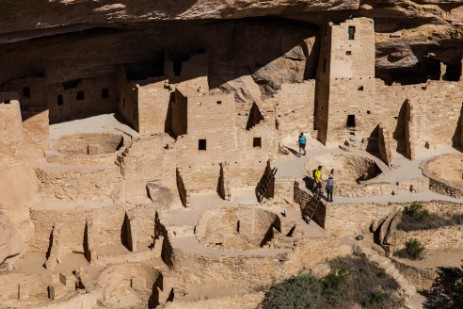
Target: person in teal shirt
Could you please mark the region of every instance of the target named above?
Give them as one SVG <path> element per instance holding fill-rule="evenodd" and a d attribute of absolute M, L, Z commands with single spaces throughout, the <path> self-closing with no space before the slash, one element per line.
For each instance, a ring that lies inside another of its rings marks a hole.
<path fill-rule="evenodd" d="M 299 153 L 299 158 L 301 155 L 301 151 L 302 149 L 304 153 L 303 154 L 305 157 L 306 153 L 305 147 L 306 145 L 306 138 L 302 132 L 301 132 L 298 139 Z"/>

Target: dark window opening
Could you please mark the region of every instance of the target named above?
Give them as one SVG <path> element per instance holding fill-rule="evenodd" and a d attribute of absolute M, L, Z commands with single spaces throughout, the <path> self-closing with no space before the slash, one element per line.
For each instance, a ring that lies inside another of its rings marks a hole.
<path fill-rule="evenodd" d="M 355 38 L 355 34 L 356 30 L 355 26 L 349 26 L 348 28 L 348 32 L 349 40 L 354 40 Z"/>
<path fill-rule="evenodd" d="M 351 54 L 352 56 L 352 52 L 350 51 L 346 51 L 346 55 L 350 56 Z"/>
<path fill-rule="evenodd" d="M 328 59 L 324 58 L 323 65 L 323 72 L 326 72 L 327 66 L 327 60 Z"/>
<path fill-rule="evenodd" d="M 85 96 L 84 91 L 79 91 L 78 93 L 77 91 L 76 99 L 79 100 L 84 100 L 85 98 Z"/>
<path fill-rule="evenodd" d="M 259 146 L 259 149 L 262 145 L 262 141 L 260 137 L 254 137 L 253 140 L 253 146 L 254 148 L 258 148 Z"/>
<path fill-rule="evenodd" d="M 359 86 L 358 89 L 358 91 L 363 91 L 364 89 L 364 87 L 363 86 Z"/>
<path fill-rule="evenodd" d="M 107 88 L 103 88 L 101 94 L 102 98 L 104 99 L 108 99 L 109 97 L 109 89 Z"/>
<path fill-rule="evenodd" d="M 58 95 L 57 98 L 57 103 L 59 106 L 64 105 L 64 100 L 63 95 Z"/>
<path fill-rule="evenodd" d="M 30 98 L 31 96 L 30 88 L 28 87 L 24 87 L 23 90 L 23 97 L 26 98 Z"/>
<path fill-rule="evenodd" d="M 443 79 L 447 81 L 460 81 L 461 76 L 462 72 L 462 66 L 460 62 L 459 64 L 455 65 L 450 64 L 446 65 L 446 69 Z"/>
<path fill-rule="evenodd" d="M 78 80 L 75 80 L 64 82 L 62 84 L 63 89 L 66 90 L 72 89 L 77 87 L 82 81 L 81 79 L 76 79 Z"/>
<path fill-rule="evenodd" d="M 200 139 L 198 143 L 198 150 L 206 151 L 207 147 L 206 139 Z"/>
<path fill-rule="evenodd" d="M 222 101 L 217 101 L 217 105 L 221 105 L 222 103 Z"/>
<path fill-rule="evenodd" d="M 356 122 L 355 115 L 348 115 L 347 120 L 347 127 L 354 127 L 356 126 Z"/>
<path fill-rule="evenodd" d="M 4 100 L 4 104 L 10 104 L 11 102 L 11 100 Z"/>

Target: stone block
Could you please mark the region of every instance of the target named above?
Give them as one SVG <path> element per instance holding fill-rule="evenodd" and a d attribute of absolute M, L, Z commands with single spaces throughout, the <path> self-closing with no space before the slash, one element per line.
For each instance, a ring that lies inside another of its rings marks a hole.
<path fill-rule="evenodd" d="M 75 290 L 76 288 L 76 278 L 73 274 L 69 275 L 61 273 L 60 274 L 60 278 L 59 276 L 60 281 L 67 289 L 68 290 Z"/>
<path fill-rule="evenodd" d="M 48 294 L 49 298 L 51 301 L 56 300 L 62 298 L 66 295 L 68 291 L 66 287 L 67 286 L 65 286 L 61 284 L 54 284 L 56 285 L 52 285 L 48 286 Z"/>

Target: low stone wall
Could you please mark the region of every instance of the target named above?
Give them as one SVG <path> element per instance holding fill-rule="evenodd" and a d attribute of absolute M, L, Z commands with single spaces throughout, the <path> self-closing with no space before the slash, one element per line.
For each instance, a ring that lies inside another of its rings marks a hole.
<path fill-rule="evenodd" d="M 44 199 L 79 200 L 93 200 L 109 198 L 117 191 L 122 180 L 122 176 L 119 169 L 116 165 L 100 165 L 83 168 L 79 166 L 47 165 L 42 166 L 36 169 L 36 174 L 39 181 L 39 193 Z"/>
<path fill-rule="evenodd" d="M 417 288 L 417 290 L 427 290 L 431 288 L 432 284 L 437 276 L 435 269 L 430 268 L 420 269 L 405 264 L 395 259 L 391 259 L 394 265 L 405 278 Z"/>
<path fill-rule="evenodd" d="M 277 178 L 275 179 L 274 190 L 274 198 L 277 199 L 292 201 L 294 198 L 294 191 L 296 179 L 289 179 L 285 178 L 281 179 Z"/>
<path fill-rule="evenodd" d="M 335 233 L 339 232 L 351 234 L 369 233 L 370 227 L 373 221 L 386 217 L 393 212 L 396 206 L 392 205 L 385 205 L 369 203 L 362 204 L 338 204 L 330 206 L 326 216 L 326 229 L 331 232 Z"/>
<path fill-rule="evenodd" d="M 335 182 L 334 195 L 337 195 L 345 197 L 351 197 L 351 198 L 372 196 L 381 195 L 389 195 L 393 194 L 395 195 L 403 193 L 418 192 L 423 192 L 429 188 L 429 180 L 425 178 L 420 179 L 416 179 L 400 181 L 396 183 L 383 182 L 379 183 L 363 183 L 359 184 L 350 182 Z"/>
<path fill-rule="evenodd" d="M 294 201 L 298 203 L 302 210 L 313 197 L 313 195 L 307 191 L 299 188 L 304 185 L 298 182 L 294 182 Z M 327 210 L 328 207 L 324 200 L 320 200 L 318 207 L 312 219 L 320 226 L 325 229 Z"/>
<path fill-rule="evenodd" d="M 437 156 L 429 160 L 422 166 L 423 174 L 430 179 L 429 189 L 440 194 L 450 196 L 456 198 L 463 198 L 463 188 L 458 187 L 457 185 L 448 180 L 444 179 L 435 172 L 434 169 L 437 166 L 441 165 L 442 162 L 446 160 L 449 161 L 440 168 L 446 170 L 447 172 L 449 167 L 455 169 L 459 166 L 459 162 L 463 156 L 460 154 L 447 154 L 445 155 Z"/>
<path fill-rule="evenodd" d="M 416 231 L 409 231 L 407 232 L 399 230 L 396 231 L 395 236 L 394 242 L 398 246 L 394 246 L 393 250 L 399 249 L 409 240 L 414 238 L 418 239 L 425 248 L 430 250 L 437 249 L 463 249 L 463 225 L 456 225 L 452 226 L 449 226 L 436 229 Z"/>

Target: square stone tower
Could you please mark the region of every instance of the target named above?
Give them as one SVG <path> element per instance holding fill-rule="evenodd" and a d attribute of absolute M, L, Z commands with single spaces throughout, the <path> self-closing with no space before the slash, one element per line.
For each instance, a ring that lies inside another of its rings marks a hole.
<path fill-rule="evenodd" d="M 325 144 L 338 144 L 348 137 L 352 128 L 361 127 L 363 122 L 368 120 L 368 109 L 374 108 L 375 86 L 375 36 L 373 19 L 364 18 L 356 18 L 337 24 L 331 22 L 327 23 L 322 31 L 322 39 L 320 56 L 317 75 L 315 114 L 315 126 L 318 131 L 318 139 Z"/>

